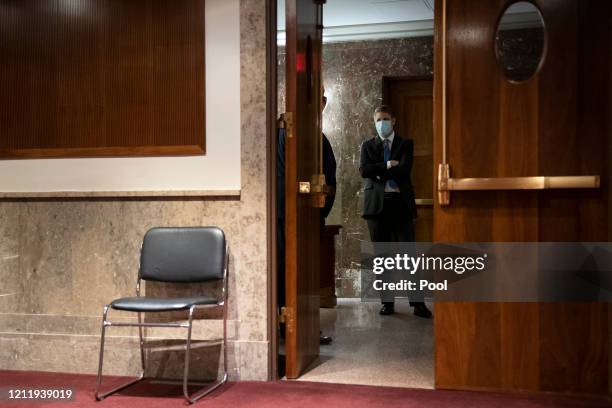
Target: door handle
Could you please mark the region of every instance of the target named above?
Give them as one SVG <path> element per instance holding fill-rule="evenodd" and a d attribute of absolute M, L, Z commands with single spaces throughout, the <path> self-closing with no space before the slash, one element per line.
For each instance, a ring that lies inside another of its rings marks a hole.
<path fill-rule="evenodd" d="M 600 188 L 600 175 L 566 176 L 497 177 L 489 178 L 451 178 L 448 164 L 440 164 L 438 175 L 438 197 L 440 205 L 450 205 L 450 191 L 472 191 L 495 190 L 536 190 L 559 189 L 579 189 Z"/>
<path fill-rule="evenodd" d="M 323 208 L 325 205 L 326 196 L 329 192 L 329 186 L 326 185 L 325 180 L 325 176 L 321 174 L 316 174 L 312 176 L 311 181 L 300 181 L 298 184 L 298 190 L 299 194 L 311 194 L 312 200 L 312 206 L 316 208 Z"/>

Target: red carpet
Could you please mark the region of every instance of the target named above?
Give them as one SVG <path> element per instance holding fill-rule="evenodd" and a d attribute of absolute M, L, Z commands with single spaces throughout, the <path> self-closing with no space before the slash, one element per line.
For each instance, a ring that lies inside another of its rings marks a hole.
<path fill-rule="evenodd" d="M 564 398 L 553 396 L 524 396 L 469 392 L 420 390 L 396 388 L 281 381 L 282 382 L 241 382 L 229 383 L 197 403 L 194 407 L 245 407 L 262 408 L 273 407 L 386 408 L 400 407 L 405 408 L 423 408 L 427 407 L 446 408 L 505 408 L 598 407 L 611 407 L 610 403 L 603 400 Z M 139 408 L 180 407 L 185 406 L 180 386 L 145 382 L 138 384 L 100 402 L 93 401 L 94 376 L 35 372 L 0 371 L 0 389 L 8 387 L 71 388 L 76 391 L 76 400 L 69 402 L 35 403 L 16 403 L 0 402 L 1 408 L 42 407 L 56 407 L 79 408 L 84 407 L 107 408 Z M 115 378 L 106 383 L 107 388 L 119 379 Z"/>

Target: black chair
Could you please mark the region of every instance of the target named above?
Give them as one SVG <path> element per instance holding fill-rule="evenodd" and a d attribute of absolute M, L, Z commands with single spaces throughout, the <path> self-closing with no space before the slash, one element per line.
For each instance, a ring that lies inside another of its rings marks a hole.
<path fill-rule="evenodd" d="M 145 360 L 143 327 L 160 327 L 187 328 L 187 333 L 183 383 L 183 393 L 186 400 L 191 404 L 213 391 L 227 381 L 227 328 L 228 267 L 229 251 L 223 231 L 215 227 L 187 227 L 183 228 L 154 228 L 148 231 L 144 238 L 141 251 L 139 272 L 136 287 L 136 297 L 119 298 L 104 307 L 101 332 L 101 339 L 98 374 L 95 395 L 96 400 L 100 400 L 143 379 L 145 374 Z M 224 372 L 223 378 L 192 395 L 188 394 L 188 381 L 193 315 L 197 308 L 222 307 L 223 321 L 223 336 L 222 340 Z M 100 393 L 103 366 L 105 331 L 110 326 L 130 326 L 139 328 L 140 348 L 142 371 L 138 378 L 104 393 Z M 219 297 L 197 296 L 174 298 L 156 298 L 140 296 L 140 280 L 179 283 L 196 283 L 216 281 L 222 281 L 222 292 Z M 188 309 L 188 323 L 146 323 L 142 321 L 142 312 L 174 312 Z M 107 319 L 108 309 L 113 309 L 138 313 L 138 323 L 128 323 L 112 322 Z"/>

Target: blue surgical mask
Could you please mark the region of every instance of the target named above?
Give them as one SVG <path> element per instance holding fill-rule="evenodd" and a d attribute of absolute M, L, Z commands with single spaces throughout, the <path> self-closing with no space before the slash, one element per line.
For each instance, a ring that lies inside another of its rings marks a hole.
<path fill-rule="evenodd" d="M 386 119 L 385 119 L 375 122 L 376 129 L 379 136 L 386 139 L 390 136 L 393 131 L 393 126 L 390 120 Z"/>

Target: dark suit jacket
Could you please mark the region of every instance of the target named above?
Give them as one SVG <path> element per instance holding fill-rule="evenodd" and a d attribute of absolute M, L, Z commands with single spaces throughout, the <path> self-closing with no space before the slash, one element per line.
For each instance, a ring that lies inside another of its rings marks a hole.
<path fill-rule="evenodd" d="M 364 180 L 364 201 L 362 214 L 364 218 L 375 216 L 381 213 L 383 208 L 385 183 L 390 179 L 394 180 L 398 186 L 402 197 L 406 205 L 406 211 L 415 219 L 417 215 L 413 187 L 411 181 L 411 173 L 413 158 L 414 142 L 409 139 L 403 139 L 395 134 L 391 147 L 390 160 L 397 160 L 400 164 L 387 170 L 387 164 L 384 160 L 384 149 L 382 140 L 377 136 L 364 142 L 361 147 L 360 170 L 361 175 Z"/>

